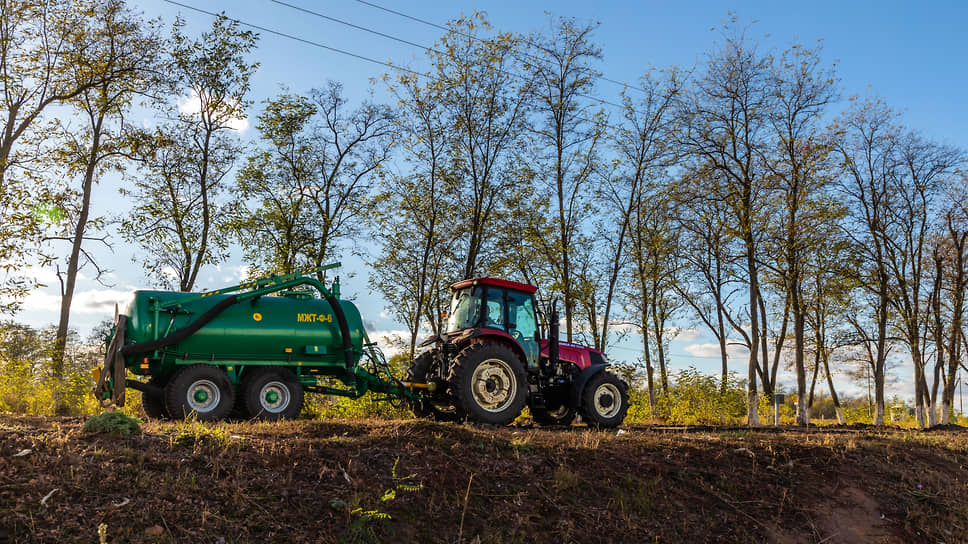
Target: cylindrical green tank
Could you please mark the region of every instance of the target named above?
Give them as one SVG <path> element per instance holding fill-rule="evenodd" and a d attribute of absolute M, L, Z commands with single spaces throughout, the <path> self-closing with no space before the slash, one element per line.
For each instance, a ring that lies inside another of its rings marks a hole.
<path fill-rule="evenodd" d="M 141 367 L 147 357 L 152 374 L 163 373 L 177 365 L 192 362 L 205 362 L 219 364 L 288 364 L 320 369 L 333 365 L 345 369 L 345 356 L 338 321 L 329 302 L 302 292 L 262 296 L 230 305 L 201 328 L 174 344 L 152 353 L 137 353 L 125 357 L 126 366 L 141 374 L 148 374 Z M 233 295 L 211 295 L 161 291 L 137 291 L 125 314 L 128 316 L 126 334 L 128 344 L 148 342 L 172 335 L 196 321 L 206 312 Z M 350 301 L 339 301 L 348 325 L 355 363 L 362 352 L 363 328 L 360 313 Z M 183 303 L 172 306 L 179 299 L 188 299 Z"/>
<path fill-rule="evenodd" d="M 137 291 L 125 313 L 117 316 L 106 348 L 104 365 L 97 373 L 94 395 L 103 406 L 124 406 L 126 387 L 141 391 L 142 408 L 149 417 L 197 417 L 203 420 L 218 420 L 228 417 L 272 419 L 290 419 L 300 415 L 305 391 L 357 398 L 368 392 L 383 393 L 382 400 L 417 399 L 420 395 L 392 376 L 387 360 L 366 335 L 358 308 L 349 301 L 340 300 L 338 278 L 329 289 L 312 275 L 339 266 L 335 263 L 282 276 L 271 276 L 206 293 L 189 293 L 162 291 Z M 129 371 L 149 379 L 127 379 Z"/>

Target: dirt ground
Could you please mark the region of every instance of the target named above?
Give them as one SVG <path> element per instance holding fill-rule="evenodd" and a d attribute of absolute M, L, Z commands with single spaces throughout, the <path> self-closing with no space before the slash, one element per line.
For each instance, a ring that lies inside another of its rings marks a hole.
<path fill-rule="evenodd" d="M 856 543 L 968 542 L 968 431 L 959 427 L 926 432 L 857 428 L 800 430 L 632 427 L 603 433 L 579 426 L 554 431 L 528 427 L 488 428 L 414 420 L 298 421 L 279 424 L 148 422 L 142 435 L 124 438 L 80 432 L 84 419 L 0 416 L 0 542 L 403 542 L 480 543 L 531 542 L 699 542 Z"/>

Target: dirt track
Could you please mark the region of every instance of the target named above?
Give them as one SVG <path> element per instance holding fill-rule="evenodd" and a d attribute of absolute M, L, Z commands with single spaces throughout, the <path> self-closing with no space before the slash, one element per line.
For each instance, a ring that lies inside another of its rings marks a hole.
<path fill-rule="evenodd" d="M 720 429 L 634 428 L 604 433 L 580 427 L 555 431 L 532 428 L 484 428 L 417 421 L 300 421 L 281 424 L 228 424 L 148 423 L 142 436 L 124 438 L 80 433 L 81 419 L 0 416 L 0 543 L 5 533 L 13 542 L 98 542 L 99 525 L 109 542 L 713 542 L 968 542 L 968 431 L 957 429 L 923 433 L 856 429 L 826 431 Z"/>

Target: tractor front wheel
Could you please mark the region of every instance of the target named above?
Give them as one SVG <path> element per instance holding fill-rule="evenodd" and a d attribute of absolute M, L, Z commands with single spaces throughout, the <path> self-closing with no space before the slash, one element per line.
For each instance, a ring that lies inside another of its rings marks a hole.
<path fill-rule="evenodd" d="M 628 409 L 628 386 L 618 377 L 608 371 L 601 371 L 590 378 L 585 386 L 582 394 L 581 409 L 582 418 L 588 425 L 602 428 L 614 428 L 621 424 L 625 417 Z"/>
<path fill-rule="evenodd" d="M 471 345 L 463 350 L 455 360 L 453 375 L 453 385 L 458 408 L 469 420 L 487 424 L 504 425 L 508 424 L 518 417 L 524 407 L 527 395 L 527 379 L 523 362 L 507 345 L 494 342 L 484 342 Z"/>
<path fill-rule="evenodd" d="M 165 387 L 165 400 L 168 413 L 173 417 L 187 417 L 194 414 L 199 421 L 218 421 L 224 419 L 232 409 L 235 395 L 233 386 L 226 373 L 221 368 L 203 363 L 187 366 L 178 371 Z"/>

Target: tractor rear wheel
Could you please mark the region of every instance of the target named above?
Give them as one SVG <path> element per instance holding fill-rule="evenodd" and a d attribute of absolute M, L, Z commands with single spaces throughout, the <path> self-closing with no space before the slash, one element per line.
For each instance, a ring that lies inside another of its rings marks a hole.
<path fill-rule="evenodd" d="M 453 371 L 452 382 L 458 410 L 469 420 L 484 423 L 499 425 L 509 424 L 521 413 L 527 398 L 527 378 L 523 362 L 507 345 L 494 342 L 475 343 L 464 349 L 455 360 Z"/>
<path fill-rule="evenodd" d="M 295 419 L 301 413 L 304 399 L 304 393 L 302 385 L 296 377 L 290 370 L 279 367 L 265 367 L 254 371 L 252 375 L 244 380 L 241 392 L 246 413 L 250 416 L 264 420 Z"/>
<path fill-rule="evenodd" d="M 627 392 L 628 388 L 627 384 L 612 373 L 605 371 L 601 371 L 590 378 L 586 384 L 582 393 L 581 406 L 582 419 L 589 425 L 601 428 L 614 428 L 621 424 L 627 413 L 629 401 Z"/>
<path fill-rule="evenodd" d="M 235 392 L 231 382 L 224 370 L 216 366 L 202 363 L 184 367 L 175 374 L 165 387 L 165 401 L 168 413 L 173 417 L 187 417 L 193 414 L 199 421 L 218 421 L 224 419 L 233 407 Z"/>
<path fill-rule="evenodd" d="M 417 417 L 433 419 L 437 421 L 458 421 L 458 416 L 453 406 L 443 407 L 435 404 L 431 398 L 424 398 L 411 402 L 411 409 Z M 436 375 L 438 363 L 436 356 L 436 351 L 431 350 L 420 354 L 412 363 L 405 377 L 405 381 L 420 383 L 426 383 L 428 376 Z M 435 392 L 428 395 L 433 396 Z"/>
<path fill-rule="evenodd" d="M 163 390 L 167 383 L 167 378 L 156 376 L 147 381 L 147 385 L 161 389 L 161 393 L 155 394 L 145 391 L 142 392 L 142 408 L 148 418 L 157 419 L 170 419 L 170 415 L 167 411 L 164 398 Z"/>

